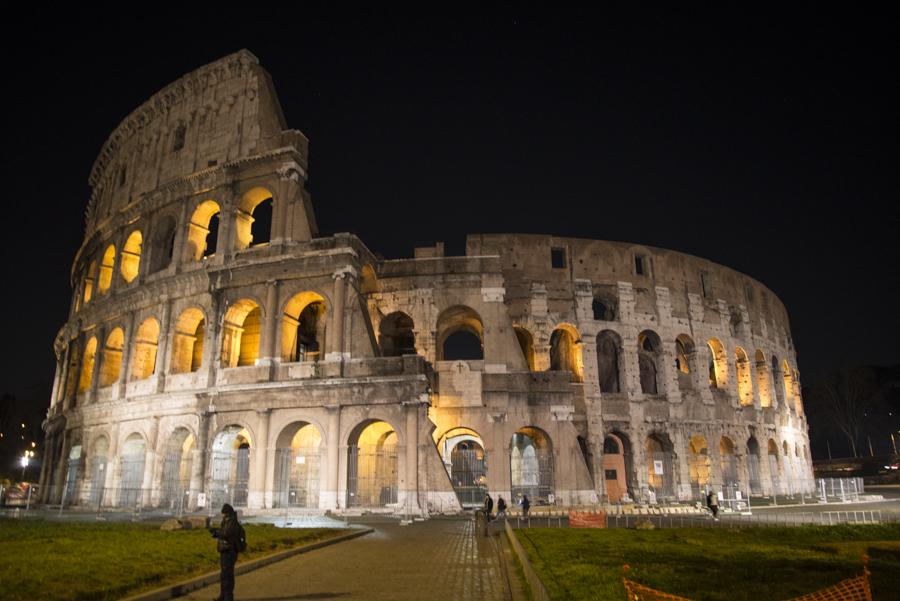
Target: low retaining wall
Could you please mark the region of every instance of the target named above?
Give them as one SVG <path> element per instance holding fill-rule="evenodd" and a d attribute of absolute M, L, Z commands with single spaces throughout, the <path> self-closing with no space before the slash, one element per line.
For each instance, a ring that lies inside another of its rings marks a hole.
<path fill-rule="evenodd" d="M 552 601 L 552 598 L 532 565 L 526 552 L 517 538 L 508 521 L 505 524 L 505 530 L 513 550 L 518 558 L 526 580 L 530 588 L 532 597 L 536 601 Z"/>

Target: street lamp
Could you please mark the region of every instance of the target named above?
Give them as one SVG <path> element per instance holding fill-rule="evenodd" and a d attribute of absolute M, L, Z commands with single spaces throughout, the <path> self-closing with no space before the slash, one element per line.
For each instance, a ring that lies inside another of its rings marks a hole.
<path fill-rule="evenodd" d="M 29 459 L 34 456 L 34 451 L 26 450 L 20 460 L 20 464 L 22 467 L 22 474 L 21 481 L 24 482 L 25 478 L 26 471 L 29 464 Z"/>

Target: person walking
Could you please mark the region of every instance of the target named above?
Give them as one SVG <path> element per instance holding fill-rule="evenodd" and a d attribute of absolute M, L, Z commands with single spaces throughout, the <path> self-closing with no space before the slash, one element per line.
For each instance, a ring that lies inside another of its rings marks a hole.
<path fill-rule="evenodd" d="M 718 511 L 718 502 L 717 495 L 714 491 L 710 491 L 707 495 L 707 504 L 714 520 L 718 521 L 717 515 Z"/>
<path fill-rule="evenodd" d="M 220 594 L 215 601 L 234 601 L 233 593 L 235 582 L 234 569 L 238 554 L 246 549 L 246 541 L 244 529 L 240 524 L 235 511 L 232 506 L 226 503 L 221 509 L 222 519 L 220 527 L 211 529 L 212 536 L 217 539 L 217 550 L 220 555 Z"/>
<path fill-rule="evenodd" d="M 484 504 L 484 508 L 486 521 L 491 521 L 492 517 L 491 518 L 494 504 L 493 500 L 490 494 L 486 494 Z"/>
<path fill-rule="evenodd" d="M 497 519 L 506 519 L 506 509 L 507 508 L 506 503 L 502 496 L 498 496 L 497 507 L 498 511 L 497 515 Z"/>
<path fill-rule="evenodd" d="M 523 497 L 521 503 L 523 513 L 523 517 L 528 517 L 528 513 L 530 508 L 530 502 L 528 498 L 527 494 L 523 494 Z"/>

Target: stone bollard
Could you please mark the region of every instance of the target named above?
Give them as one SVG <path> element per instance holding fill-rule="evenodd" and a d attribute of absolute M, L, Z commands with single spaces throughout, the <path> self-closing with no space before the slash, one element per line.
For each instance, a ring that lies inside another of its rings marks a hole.
<path fill-rule="evenodd" d="M 475 521 L 476 533 L 482 536 L 486 537 L 489 535 L 488 528 L 488 523 L 485 512 L 481 509 L 475 510 Z"/>

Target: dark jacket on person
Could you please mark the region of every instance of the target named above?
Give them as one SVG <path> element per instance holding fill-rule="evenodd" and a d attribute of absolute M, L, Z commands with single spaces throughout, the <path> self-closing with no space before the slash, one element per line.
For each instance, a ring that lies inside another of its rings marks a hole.
<path fill-rule="evenodd" d="M 213 535 L 218 539 L 217 544 L 217 551 L 220 553 L 226 553 L 232 551 L 236 553 L 240 551 L 241 541 L 244 536 L 243 529 L 239 523 L 235 512 L 228 504 L 226 507 L 232 511 L 226 511 L 223 507 L 223 518 L 219 529 L 213 531 Z"/>
<path fill-rule="evenodd" d="M 497 505 L 498 513 L 501 512 L 505 512 L 506 508 L 506 503 L 505 501 L 501 496 L 498 500 Z"/>

